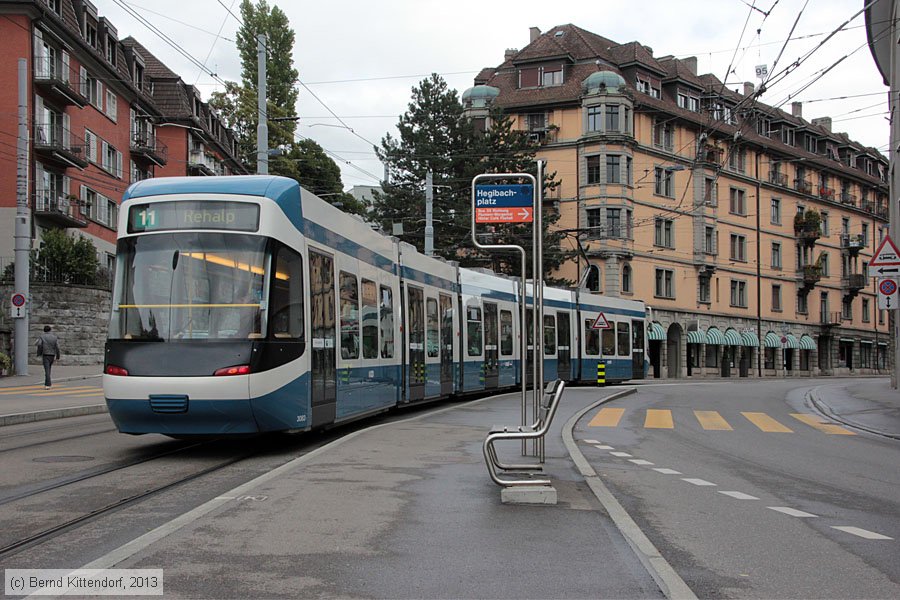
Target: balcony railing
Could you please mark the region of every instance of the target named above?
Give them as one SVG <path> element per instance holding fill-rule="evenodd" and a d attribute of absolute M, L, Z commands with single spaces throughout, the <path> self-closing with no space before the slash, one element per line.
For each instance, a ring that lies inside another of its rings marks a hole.
<path fill-rule="evenodd" d="M 825 186 L 820 186 L 818 190 L 819 197 L 825 200 L 834 201 L 835 197 L 835 189 Z"/>
<path fill-rule="evenodd" d="M 842 279 L 842 286 L 846 289 L 850 290 L 851 293 L 855 294 L 867 286 L 867 276 L 863 274 L 850 274 Z"/>
<path fill-rule="evenodd" d="M 36 124 L 34 128 L 34 151 L 45 159 L 64 167 L 70 166 L 82 169 L 88 165 L 87 154 L 87 146 L 81 137 L 59 124 Z"/>
<path fill-rule="evenodd" d="M 35 216 L 63 227 L 87 227 L 87 221 L 80 211 L 81 203 L 68 197 L 61 193 L 54 190 L 47 190 L 37 189 L 34 194 L 34 210 Z"/>
<path fill-rule="evenodd" d="M 812 194 L 812 185 L 810 182 L 803 179 L 795 179 L 794 182 L 796 190 L 802 193 L 807 194 Z"/>
<path fill-rule="evenodd" d="M 855 194 L 852 194 L 846 191 L 842 191 L 840 200 L 842 204 L 850 205 L 855 207 L 857 203 L 857 198 Z"/>
<path fill-rule="evenodd" d="M 842 316 L 841 312 L 837 311 L 830 311 L 824 310 L 820 312 L 820 318 L 822 322 L 822 325 L 828 327 L 842 324 Z"/>
<path fill-rule="evenodd" d="M 770 172 L 770 182 L 778 186 L 787 187 L 787 177 L 785 173 L 778 172 Z"/>
<path fill-rule="evenodd" d="M 866 246 L 863 236 L 860 234 L 841 234 L 841 248 L 854 254 Z"/>
<path fill-rule="evenodd" d="M 188 168 L 196 174 L 212 176 L 216 174 L 215 164 L 213 160 L 207 157 L 203 151 L 192 150 L 189 155 Z"/>
<path fill-rule="evenodd" d="M 822 270 L 820 266 L 816 265 L 806 265 L 802 267 L 800 274 L 805 288 L 812 288 L 821 280 L 822 274 Z"/>
<path fill-rule="evenodd" d="M 134 132 L 131 139 L 130 150 L 132 157 L 141 159 L 145 159 L 159 166 L 164 166 L 167 162 L 167 156 L 168 150 L 167 145 L 157 139 L 155 135 L 143 132 Z"/>
<path fill-rule="evenodd" d="M 871 213 L 875 213 L 875 205 L 873 201 L 869 200 L 865 200 L 861 202 L 861 208 L 865 211 Z"/>
<path fill-rule="evenodd" d="M 41 57 L 34 60 L 34 85 L 44 93 L 60 104 L 67 105 L 74 105 L 82 109 L 87 103 L 79 72 L 59 59 L 50 57 Z"/>

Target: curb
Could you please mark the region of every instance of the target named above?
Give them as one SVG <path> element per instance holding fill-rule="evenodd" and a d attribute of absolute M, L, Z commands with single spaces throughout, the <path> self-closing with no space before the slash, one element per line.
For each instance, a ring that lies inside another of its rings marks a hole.
<path fill-rule="evenodd" d="M 74 407 L 5 415 L 0 415 L 0 426 L 7 426 L 70 417 L 100 414 L 108 412 L 105 404 L 99 405 L 89 405 Z"/>
<path fill-rule="evenodd" d="M 637 392 L 637 388 L 632 387 L 603 398 L 573 415 L 563 427 L 563 440 L 577 468 L 596 497 L 646 569 L 667 598 L 695 600 L 698 598 L 662 555 L 605 485 L 581 452 L 574 439 L 573 430 L 579 419 L 586 413 L 600 405 Z"/>
<path fill-rule="evenodd" d="M 807 392 L 807 398 L 811 406 L 822 415 L 843 425 L 875 435 L 896 440 L 900 440 L 900 435 L 895 434 L 874 429 L 870 427 L 864 426 L 850 420 L 834 412 L 833 409 L 818 397 L 817 392 L 820 387 L 815 387 Z"/>

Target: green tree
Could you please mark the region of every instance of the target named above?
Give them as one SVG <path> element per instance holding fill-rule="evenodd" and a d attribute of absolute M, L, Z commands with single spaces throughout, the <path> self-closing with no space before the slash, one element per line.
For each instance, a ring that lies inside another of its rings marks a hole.
<path fill-rule="evenodd" d="M 351 194 L 343 192 L 343 187 L 340 169 L 317 142 L 309 139 L 304 139 L 289 146 L 283 155 L 270 159 L 270 169 L 282 175 L 296 179 L 308 190 L 332 204 L 340 204 L 341 209 L 347 212 L 363 215 L 366 213 L 366 206 L 354 198 Z"/>
<path fill-rule="evenodd" d="M 492 111 L 490 128 L 482 133 L 463 114 L 463 107 L 456 92 L 436 73 L 412 88 L 412 99 L 397 125 L 399 137 L 385 136 L 376 152 L 386 166 L 390 181 L 382 183 L 383 194 L 377 194 L 372 209 L 372 216 L 386 231 L 392 231 L 394 223 L 403 223 L 402 239 L 423 249 L 424 245 L 424 180 L 428 170 L 432 170 L 435 187 L 433 213 L 435 233 L 435 253 L 470 266 L 490 266 L 495 270 L 511 274 L 519 274 L 520 256 L 479 252 L 471 242 L 471 181 L 477 174 L 511 172 L 536 173 L 535 147 L 525 132 L 513 129 L 513 120 L 497 108 Z M 562 233 L 547 232 L 559 217 L 555 210 L 544 210 L 544 272 L 553 271 L 569 255 L 560 248 Z M 490 235 L 489 243 L 515 243 L 531 250 L 531 226 L 502 225 L 483 230 Z M 551 189 L 557 185 L 553 174 L 545 174 L 544 189 Z"/>
<path fill-rule="evenodd" d="M 46 281 L 92 285 L 98 283 L 99 262 L 96 249 L 91 241 L 81 236 L 74 237 L 67 235 L 64 229 L 48 229 L 43 231 L 40 247 L 32 256 L 31 261 L 32 279 Z"/>

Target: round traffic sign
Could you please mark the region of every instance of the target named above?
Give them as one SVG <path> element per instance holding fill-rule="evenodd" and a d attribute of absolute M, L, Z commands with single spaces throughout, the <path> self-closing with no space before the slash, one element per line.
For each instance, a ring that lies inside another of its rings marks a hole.
<path fill-rule="evenodd" d="M 884 279 L 879 282 L 879 291 L 883 294 L 889 296 L 894 294 L 897 290 L 897 283 L 892 279 Z"/>
<path fill-rule="evenodd" d="M 20 293 L 13 293 L 11 301 L 13 306 L 20 307 L 24 306 L 26 302 L 26 298 L 24 294 Z"/>
<path fill-rule="evenodd" d="M 782 336 L 780 340 L 782 344 L 786 344 L 788 340 L 787 341 L 787 337 L 783 336 Z"/>

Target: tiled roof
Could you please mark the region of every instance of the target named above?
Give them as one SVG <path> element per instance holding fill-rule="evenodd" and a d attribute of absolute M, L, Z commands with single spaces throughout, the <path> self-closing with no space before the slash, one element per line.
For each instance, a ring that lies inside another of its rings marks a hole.
<path fill-rule="evenodd" d="M 623 66 L 633 63 L 637 63 L 650 68 L 660 74 L 666 73 L 665 69 L 652 55 L 645 46 L 635 41 L 620 45 L 609 49 L 614 63 Z"/>
<path fill-rule="evenodd" d="M 513 69 L 506 69 L 499 71 L 488 80 L 487 84 L 499 88 L 501 92 L 498 100 L 502 106 L 511 108 L 541 104 L 554 104 L 578 101 L 582 94 L 582 81 L 592 73 L 596 73 L 598 69 L 595 64 L 586 63 L 572 65 L 566 69 L 563 84 L 558 86 L 553 86 L 534 88 L 519 88 L 517 71 Z M 614 70 L 604 65 L 604 70 Z"/>
<path fill-rule="evenodd" d="M 141 44 L 131 36 L 122 39 L 122 44 L 135 50 L 139 53 L 145 64 L 145 74 L 150 77 L 156 80 L 161 79 L 180 79 L 180 76 L 170 69 L 158 59 Z"/>
<path fill-rule="evenodd" d="M 582 60 L 599 57 L 610 62 L 612 57 L 608 49 L 619 44 L 571 24 L 567 24 L 555 27 L 540 36 L 515 55 L 511 62 L 515 64 L 544 59 L 549 57 L 568 56 L 575 60 Z"/>
<path fill-rule="evenodd" d="M 684 61 L 673 57 L 663 57 L 658 62 L 667 73 L 663 80 L 670 80 L 679 79 L 701 88 L 704 87 L 703 80 L 694 73 L 687 65 Z"/>

